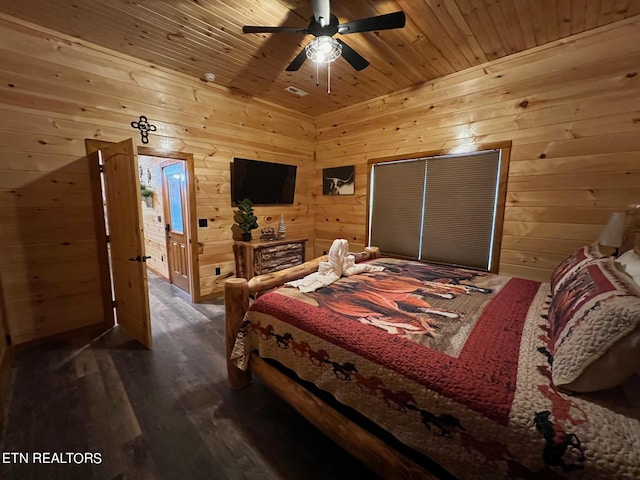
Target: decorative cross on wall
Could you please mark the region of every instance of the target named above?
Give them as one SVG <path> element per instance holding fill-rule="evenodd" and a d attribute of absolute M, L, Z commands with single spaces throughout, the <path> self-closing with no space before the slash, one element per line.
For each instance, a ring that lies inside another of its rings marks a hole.
<path fill-rule="evenodd" d="M 146 144 L 149 142 L 148 137 L 148 133 L 152 132 L 157 130 L 155 125 L 151 125 L 148 121 L 147 117 L 143 115 L 139 116 L 139 121 L 134 121 L 130 123 L 132 127 L 140 130 L 142 143 Z"/>

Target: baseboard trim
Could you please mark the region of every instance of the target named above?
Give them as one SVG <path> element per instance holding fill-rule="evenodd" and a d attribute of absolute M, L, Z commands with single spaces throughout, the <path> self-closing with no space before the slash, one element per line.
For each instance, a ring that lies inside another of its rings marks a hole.
<path fill-rule="evenodd" d="M 14 353 L 17 354 L 22 351 L 61 341 L 77 335 L 94 333 L 97 335 L 106 331 L 113 327 L 116 324 L 108 321 L 79 328 L 35 339 L 20 343 L 14 345 Z"/>

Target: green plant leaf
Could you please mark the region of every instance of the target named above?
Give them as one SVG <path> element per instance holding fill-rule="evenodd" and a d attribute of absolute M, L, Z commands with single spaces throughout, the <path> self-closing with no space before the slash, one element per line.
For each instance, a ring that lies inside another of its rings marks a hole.
<path fill-rule="evenodd" d="M 248 233 L 252 230 L 258 228 L 257 218 L 254 213 L 253 209 L 253 205 L 250 199 L 246 198 L 242 200 L 238 206 L 237 217 L 237 224 L 244 233 Z"/>

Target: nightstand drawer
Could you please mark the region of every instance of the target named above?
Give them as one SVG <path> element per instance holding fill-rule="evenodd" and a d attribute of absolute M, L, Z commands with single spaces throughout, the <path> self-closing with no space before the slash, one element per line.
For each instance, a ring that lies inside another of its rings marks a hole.
<path fill-rule="evenodd" d="M 303 263 L 303 243 L 291 243 L 281 245 L 264 247 L 256 249 L 254 256 L 254 274 L 257 275 L 276 271 Z"/>
<path fill-rule="evenodd" d="M 303 245 L 299 243 L 295 244 L 285 245 L 278 247 L 272 247 L 261 249 L 257 249 L 255 253 L 255 258 L 263 260 L 270 260 L 278 258 L 283 258 L 287 256 L 295 255 L 299 255 L 303 249 Z"/>
<path fill-rule="evenodd" d="M 304 245 L 301 243 L 291 243 L 289 244 L 277 245 L 273 246 L 263 247 L 256 249 L 263 257 L 266 255 L 284 253 L 282 252 L 300 251 Z"/>
<path fill-rule="evenodd" d="M 304 263 L 305 259 L 305 247 L 306 239 L 295 239 L 287 240 L 281 239 L 268 242 L 236 242 L 234 245 L 234 251 L 236 258 L 236 275 L 248 279 L 254 276 L 278 271 Z"/>
<path fill-rule="evenodd" d="M 273 259 L 264 261 L 258 265 L 254 265 L 254 273 L 257 275 L 278 271 L 287 268 L 301 264 L 304 260 L 301 254 L 290 256 L 280 257 Z"/>

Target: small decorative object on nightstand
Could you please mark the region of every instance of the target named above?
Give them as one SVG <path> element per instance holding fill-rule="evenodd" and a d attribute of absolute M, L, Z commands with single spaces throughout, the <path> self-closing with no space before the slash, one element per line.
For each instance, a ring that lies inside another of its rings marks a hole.
<path fill-rule="evenodd" d="M 281 213 L 278 230 L 278 238 L 282 239 L 286 237 L 286 232 L 287 230 L 286 225 L 283 214 Z"/>
<path fill-rule="evenodd" d="M 273 227 L 266 227 L 262 229 L 261 230 L 260 240 L 263 241 L 268 241 L 272 240 L 276 238 L 275 233 L 275 231 Z"/>

